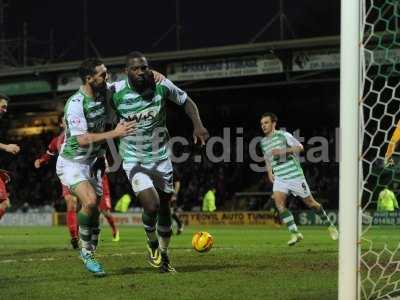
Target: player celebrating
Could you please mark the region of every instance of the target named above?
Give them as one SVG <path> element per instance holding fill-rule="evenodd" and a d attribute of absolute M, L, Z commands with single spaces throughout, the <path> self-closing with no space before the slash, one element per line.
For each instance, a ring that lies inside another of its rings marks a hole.
<path fill-rule="evenodd" d="M 328 229 L 331 237 L 334 241 L 338 239 L 338 232 L 321 205 L 314 198 L 311 193 L 298 160 L 295 155 L 303 150 L 302 144 L 298 141 L 289 133 L 275 129 L 277 122 L 277 115 L 268 112 L 262 115 L 260 123 L 263 132 L 265 136 L 261 141 L 261 147 L 265 158 L 268 171 L 268 178 L 273 184 L 273 198 L 282 220 L 287 226 L 292 236 L 288 243 L 289 247 L 303 240 L 303 236 L 299 231 L 291 213 L 286 207 L 286 199 L 289 192 L 302 198 L 304 203 L 310 208 L 314 209 L 320 216 L 325 224 L 329 225 Z"/>
<path fill-rule="evenodd" d="M 9 197 L 6 188 L 6 184 L 10 182 L 10 177 L 7 171 L 1 169 L 0 174 L 0 221 L 4 215 L 6 210 L 10 205 Z M 0 118 L 2 118 L 7 111 L 8 104 L 10 100 L 5 94 L 0 94 Z M 0 149 L 10 153 L 14 155 L 18 154 L 20 150 L 19 146 L 15 144 L 6 144 L 0 143 Z"/>
<path fill-rule="evenodd" d="M 66 223 L 71 237 L 71 244 L 74 250 L 79 248 L 78 241 L 78 227 L 76 209 L 77 211 L 77 198 L 73 195 L 72 195 L 67 186 L 61 184 L 62 188 L 62 194 L 66 203 L 67 213 Z M 119 242 L 119 232 L 116 227 L 114 219 L 110 213 L 111 207 L 110 191 L 108 178 L 105 173 L 102 179 L 103 191 L 103 195 L 99 207 L 101 212 L 104 216 L 112 229 L 112 241 Z M 59 135 L 53 138 L 50 143 L 46 152 L 39 158 L 35 160 L 34 165 L 37 169 L 48 163 L 53 158 L 57 156 L 63 142 L 64 144 L 65 134 L 63 130 Z M 60 128 L 65 128 L 63 116 L 60 121 Z"/>
<path fill-rule="evenodd" d="M 153 74 L 149 70 L 149 66 L 147 60 L 141 52 L 131 52 L 126 59 L 126 71 L 128 79 L 114 83 L 113 105 L 120 119 L 127 120 L 135 120 L 137 124 L 137 131 L 135 136 L 128 136 L 120 139 L 119 151 L 123 161 L 123 167 L 134 190 L 140 201 L 143 208 L 142 218 L 147 239 L 147 245 L 149 253 L 149 263 L 163 272 L 175 272 L 175 269 L 171 266 L 167 252 L 172 232 L 171 223 L 171 213 L 169 203 L 173 189 L 172 183 L 173 172 L 172 165 L 167 152 L 168 131 L 166 127 L 166 101 L 170 100 L 179 105 L 183 105 L 186 113 L 191 118 L 194 128 L 193 138 L 196 144 L 198 138 L 203 146 L 208 137 L 208 133 L 201 121 L 196 104 L 189 98 L 187 94 L 166 78 L 159 83 L 155 83 Z"/>
<path fill-rule="evenodd" d="M 80 254 L 86 268 L 96 276 L 104 276 L 105 273 L 100 263 L 93 257 L 97 247 L 100 230 L 99 225 L 99 216 L 98 201 L 102 193 L 101 179 L 98 175 L 98 170 L 105 164 L 100 162 L 104 155 L 101 143 L 108 139 L 112 139 L 135 133 L 134 122 L 120 122 L 115 129 L 105 132 L 106 111 L 104 102 L 94 97 L 98 93 L 104 92 L 107 88 L 106 82 L 107 70 L 102 61 L 95 59 L 87 59 L 79 66 L 79 75 L 83 83 L 79 90 L 69 98 L 65 106 L 64 115 L 66 126 L 65 130 L 66 136 L 57 161 L 56 171 L 62 183 L 68 187 L 78 198 L 82 206 L 78 213 L 79 235 L 81 247 Z"/>

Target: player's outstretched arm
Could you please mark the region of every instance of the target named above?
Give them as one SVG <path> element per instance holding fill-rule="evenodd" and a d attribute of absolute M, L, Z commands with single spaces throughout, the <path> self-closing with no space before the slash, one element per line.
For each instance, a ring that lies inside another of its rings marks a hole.
<path fill-rule="evenodd" d="M 4 144 L 0 143 L 0 149 L 15 155 L 16 154 L 18 154 L 20 150 L 20 147 L 18 145 L 14 144 Z"/>
<path fill-rule="evenodd" d="M 128 121 L 130 122 L 120 121 L 122 122 L 118 123 L 115 129 L 106 132 L 100 133 L 87 133 L 77 136 L 77 140 L 80 146 L 86 146 L 92 144 L 90 143 L 103 142 L 108 139 L 112 139 L 134 134 L 136 130 L 136 121 Z"/>
<path fill-rule="evenodd" d="M 193 136 L 195 145 L 197 142 L 197 140 L 200 140 L 201 146 L 205 145 L 205 141 L 209 138 L 209 134 L 206 128 L 204 127 L 200 117 L 198 108 L 194 101 L 188 96 L 184 108 L 186 113 L 192 121 L 194 129 Z"/>

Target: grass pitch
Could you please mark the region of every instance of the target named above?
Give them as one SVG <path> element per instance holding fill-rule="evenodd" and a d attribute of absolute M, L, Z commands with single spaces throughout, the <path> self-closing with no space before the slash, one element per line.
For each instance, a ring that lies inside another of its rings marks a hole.
<path fill-rule="evenodd" d="M 111 242 L 111 232 L 108 226 L 103 227 L 101 240 L 97 255 L 108 275 L 103 278 L 95 278 L 85 270 L 77 252 L 70 248 L 68 235 L 66 227 L 41 228 L 37 227 L 1 227 L 0 228 L 0 299 L 108 299 L 267 299 L 320 300 L 337 299 L 338 255 L 338 243 L 331 240 L 325 227 L 301 227 L 305 240 L 293 247 L 286 246 L 289 235 L 285 228 L 276 229 L 259 226 L 219 226 L 203 228 L 187 227 L 182 235 L 172 237 L 170 256 L 171 262 L 179 273 L 173 274 L 160 274 L 146 263 L 145 256 L 144 231 L 139 227 L 120 227 L 121 241 L 117 243 Z M 208 253 L 196 253 L 191 247 L 191 239 L 194 232 L 199 230 L 209 231 L 215 238 L 214 248 Z"/>

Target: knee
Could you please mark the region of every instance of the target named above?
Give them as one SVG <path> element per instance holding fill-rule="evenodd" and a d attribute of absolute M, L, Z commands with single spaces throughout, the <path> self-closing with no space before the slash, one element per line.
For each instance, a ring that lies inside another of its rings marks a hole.
<path fill-rule="evenodd" d="M 89 195 L 85 200 L 84 206 L 89 209 L 91 209 L 91 210 L 97 207 L 97 196 L 95 195 Z"/>
<path fill-rule="evenodd" d="M 66 205 L 67 207 L 67 211 L 75 211 L 76 209 L 76 201 L 75 197 L 71 196 L 65 196 Z"/>
<path fill-rule="evenodd" d="M 160 208 L 160 199 L 158 194 L 153 187 L 145 190 L 141 192 L 137 195 L 139 199 L 144 211 L 148 214 L 154 214 L 158 212 Z"/>
<path fill-rule="evenodd" d="M 320 204 L 311 197 L 308 197 L 304 199 L 304 203 L 310 208 L 314 209 L 318 209 L 322 206 Z"/>
<path fill-rule="evenodd" d="M 276 201 L 276 206 L 277 210 L 281 213 L 286 210 L 286 208 L 284 204 L 282 203 L 277 203 Z"/>
<path fill-rule="evenodd" d="M 286 209 L 285 206 L 285 200 L 280 197 L 275 197 L 274 199 L 275 205 L 279 212 L 281 212 L 285 210 Z"/>
<path fill-rule="evenodd" d="M 155 214 L 159 211 L 160 207 L 159 203 L 158 203 L 155 201 L 151 203 L 148 203 L 143 207 L 146 212 L 150 214 Z"/>

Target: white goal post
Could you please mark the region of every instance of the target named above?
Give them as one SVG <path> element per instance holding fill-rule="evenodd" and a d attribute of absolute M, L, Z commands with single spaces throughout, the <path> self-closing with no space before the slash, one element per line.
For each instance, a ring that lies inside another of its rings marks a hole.
<path fill-rule="evenodd" d="M 360 221 L 359 214 L 359 142 L 359 116 L 360 82 L 360 4 L 362 0 L 341 0 L 341 45 L 340 49 L 341 53 L 340 74 L 340 158 L 339 169 L 339 229 L 340 233 L 339 244 L 339 262 L 338 295 L 339 300 L 360 300 L 358 271 L 359 267 L 359 249 L 358 242 Z"/>

